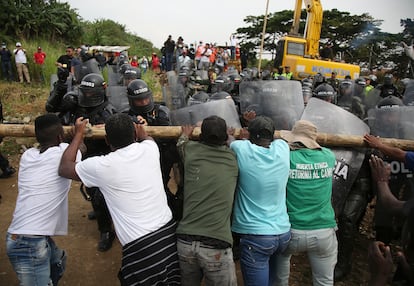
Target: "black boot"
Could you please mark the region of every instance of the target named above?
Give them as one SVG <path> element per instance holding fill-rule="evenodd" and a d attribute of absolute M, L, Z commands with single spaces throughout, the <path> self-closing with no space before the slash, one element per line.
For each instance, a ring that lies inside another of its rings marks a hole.
<path fill-rule="evenodd" d="M 98 250 L 102 252 L 104 252 L 110 249 L 112 246 L 113 241 L 115 237 L 115 234 L 112 232 L 103 232 L 102 234 L 101 232 L 100 240 L 98 244 Z"/>

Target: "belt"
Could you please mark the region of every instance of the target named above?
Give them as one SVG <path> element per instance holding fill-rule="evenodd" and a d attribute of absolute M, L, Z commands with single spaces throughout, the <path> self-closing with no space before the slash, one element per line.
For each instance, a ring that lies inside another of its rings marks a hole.
<path fill-rule="evenodd" d="M 10 234 L 10 238 L 15 241 L 19 238 L 38 238 L 47 237 L 49 236 L 39 235 L 32 235 L 16 234 Z"/>
<path fill-rule="evenodd" d="M 202 236 L 193 235 L 177 234 L 177 238 L 183 243 L 191 246 L 193 241 L 197 241 L 200 242 L 201 246 L 206 248 L 215 249 L 224 249 L 231 248 L 231 244 L 227 242 L 220 240 L 212 238 L 210 238 Z"/>

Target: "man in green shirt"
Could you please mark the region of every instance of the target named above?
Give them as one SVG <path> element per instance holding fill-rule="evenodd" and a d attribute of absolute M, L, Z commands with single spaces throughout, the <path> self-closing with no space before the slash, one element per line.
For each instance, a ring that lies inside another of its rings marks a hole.
<path fill-rule="evenodd" d="M 277 276 L 277 285 L 288 285 L 289 279 L 291 254 L 307 252 L 312 270 L 313 285 L 334 285 L 334 270 L 337 260 L 338 244 L 336 236 L 336 224 L 334 211 L 331 203 L 332 187 L 332 177 L 335 164 L 335 157 L 332 151 L 319 145 L 316 141 L 317 135 L 316 126 L 307 120 L 298 120 L 291 131 L 282 131 L 280 136 L 290 144 L 290 169 L 287 187 L 287 206 L 291 228 L 292 237 L 287 249 L 278 259 L 276 272 Z"/>
<path fill-rule="evenodd" d="M 230 226 L 230 220 L 238 174 L 238 167 L 235 153 L 225 144 L 228 137 L 226 123 L 223 119 L 217 116 L 211 116 L 204 119 L 201 128 L 200 142 L 188 140 L 194 130 L 194 126 L 183 126 L 181 136 L 178 141 L 177 146 L 184 163 L 184 187 L 183 216 L 177 226 L 177 246 L 182 278 L 182 285 L 200 285 L 203 278 L 205 279 L 205 285 L 237 285 L 235 266 L 233 259 L 232 246 L 233 241 Z"/>

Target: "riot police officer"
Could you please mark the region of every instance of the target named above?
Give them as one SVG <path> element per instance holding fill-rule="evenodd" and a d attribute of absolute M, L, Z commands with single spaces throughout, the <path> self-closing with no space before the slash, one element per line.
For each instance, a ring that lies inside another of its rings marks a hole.
<path fill-rule="evenodd" d="M 169 110 L 166 106 L 160 104 L 154 103 L 153 96 L 151 91 L 145 81 L 139 79 L 135 79 L 128 84 L 127 91 L 130 109 L 129 109 L 128 114 L 134 122 L 141 124 L 145 124 L 149 126 L 166 126 L 170 125 Z M 169 190 L 168 183 L 170 179 L 170 173 L 175 163 L 178 169 L 182 169 L 178 152 L 176 146 L 176 141 L 169 139 L 158 139 L 156 142 L 160 151 L 160 158 L 161 168 L 165 191 L 166 189 L 168 202 L 175 218 L 179 220 L 182 210 L 182 186 L 178 182 L 176 194 L 174 194 Z"/>
<path fill-rule="evenodd" d="M 315 89 L 314 87 L 313 93 L 313 97 L 315 97 L 328 102 L 331 103 L 333 103 L 335 99 L 336 93 L 333 87 L 329 84 L 325 82 L 321 82 L 323 83 L 319 83 Z"/>
<path fill-rule="evenodd" d="M 90 124 L 95 125 L 103 124 L 115 111 L 114 107 L 108 102 L 105 94 L 106 84 L 103 77 L 99 74 L 91 73 L 82 78 L 77 93 L 77 97 L 70 93 L 64 96 L 64 100 L 73 102 L 77 98 L 76 106 L 71 117 L 74 123 L 78 117 L 83 117 L 89 119 Z M 99 188 L 94 187 L 85 189 L 90 198 L 100 233 L 100 239 L 98 245 L 98 251 L 106 251 L 111 248 L 115 235 L 112 224 L 112 220 L 104 198 Z M 84 142 L 87 148 L 86 154 L 84 154 L 83 159 L 90 157 L 108 154 L 110 150 L 104 139 L 94 140 L 85 138 Z"/>
<path fill-rule="evenodd" d="M 393 76 L 391 73 L 387 73 L 384 77 L 384 81 L 383 84 L 376 85 L 378 86 L 375 88 L 380 90 L 380 96 L 383 98 L 390 96 L 395 96 L 400 98 L 402 97 L 397 88 L 394 84 L 393 81 Z"/>

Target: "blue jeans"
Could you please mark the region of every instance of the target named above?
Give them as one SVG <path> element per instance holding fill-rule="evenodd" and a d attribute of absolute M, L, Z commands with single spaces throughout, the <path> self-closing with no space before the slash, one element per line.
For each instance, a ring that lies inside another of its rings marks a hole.
<path fill-rule="evenodd" d="M 291 229 L 292 237 L 288 247 L 282 255 L 278 256 L 277 265 L 275 270 L 277 278 L 275 285 L 280 285 L 285 286 L 289 285 L 290 265 L 290 261 L 292 254 L 303 252 L 307 252 L 312 272 L 313 285 L 328 286 L 334 285 L 334 269 L 337 261 L 338 245 L 335 228 L 325 228 L 327 229 L 309 230 L 299 230 Z"/>
<path fill-rule="evenodd" d="M 1 65 L 3 78 L 9 80 L 7 81 L 11 81 L 13 80 L 12 67 L 11 61 L 7 61 L 3 62 L 2 60 Z"/>
<path fill-rule="evenodd" d="M 20 281 L 19 286 L 42 286 L 51 285 L 56 286 L 60 278 L 62 277 L 65 270 L 66 262 L 66 255 L 64 250 L 59 249 L 51 238 L 47 236 L 21 235 L 7 234 L 6 239 L 6 244 L 7 254 L 19 281 Z"/>
<path fill-rule="evenodd" d="M 188 286 L 200 285 L 204 276 L 206 286 L 210 286 L 214 285 L 221 286 L 230 286 L 237 285 L 237 280 L 235 266 L 233 259 L 232 248 L 222 249 L 215 249 L 209 246 L 205 245 L 199 241 L 188 242 L 180 239 L 177 239 L 177 247 L 181 272 L 181 285 Z"/>
<path fill-rule="evenodd" d="M 254 285 L 263 286 L 271 285 L 275 279 L 275 273 L 271 270 L 276 268 L 277 259 L 277 255 L 283 252 L 287 247 L 291 236 L 290 232 L 279 235 L 241 235 L 240 242 L 240 248 L 241 252 L 240 263 L 244 284 L 246 286 Z"/>

